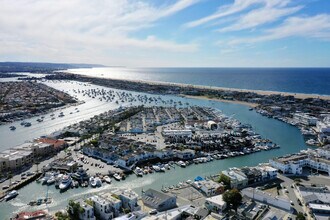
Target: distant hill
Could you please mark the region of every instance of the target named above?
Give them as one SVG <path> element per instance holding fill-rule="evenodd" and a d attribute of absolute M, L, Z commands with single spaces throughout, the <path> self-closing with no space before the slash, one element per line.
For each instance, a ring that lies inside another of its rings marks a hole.
<path fill-rule="evenodd" d="M 103 65 L 93 64 L 75 64 L 55 63 L 45 63 L 25 62 L 0 62 L 0 73 L 15 72 L 51 72 L 55 70 L 62 70 L 74 68 L 85 68 L 100 67 L 104 67 Z"/>

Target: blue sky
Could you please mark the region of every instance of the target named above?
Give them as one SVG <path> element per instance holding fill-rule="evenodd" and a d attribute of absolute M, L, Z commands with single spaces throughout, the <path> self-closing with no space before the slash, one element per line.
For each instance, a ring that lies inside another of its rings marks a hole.
<path fill-rule="evenodd" d="M 166 1 L 156 0 L 105 0 L 101 1 L 75 0 L 66 1 L 62 0 L 22 0 L 18 1 L 6 0 L 1 0 L 0 15 L 0 61 L 9 61 L 59 62 L 74 63 L 97 63 L 107 65 L 138 67 L 179 66 L 241 67 L 330 67 L 330 0 L 170 0 Z"/>

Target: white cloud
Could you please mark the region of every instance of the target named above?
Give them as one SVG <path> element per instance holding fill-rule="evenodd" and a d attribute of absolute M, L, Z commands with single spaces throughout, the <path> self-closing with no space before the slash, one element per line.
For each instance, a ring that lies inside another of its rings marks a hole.
<path fill-rule="evenodd" d="M 105 56 L 104 51 L 120 50 L 129 48 L 133 50 L 144 49 L 154 49 L 172 52 L 191 52 L 197 50 L 197 45 L 189 42 L 182 43 L 178 43 L 172 40 L 163 40 L 153 36 L 136 38 L 132 37 L 134 32 L 156 25 L 157 21 L 177 13 L 198 2 L 198 0 L 177 0 L 171 3 L 162 4 L 155 5 L 146 1 L 124 0 L 107 0 L 101 1 L 79 0 L 62 1 L 56 0 L 24 0 L 20 1 L 0 0 L 0 41 L 1 45 L 0 50 L 0 57 L 5 57 L 5 55 L 14 53 L 21 54 L 29 52 L 39 57 L 44 56 L 44 57 L 51 56 L 52 59 L 61 58 L 62 55 L 77 61 L 84 56 L 92 57 L 99 56 Z"/>
<path fill-rule="evenodd" d="M 231 5 L 226 5 L 219 8 L 216 12 L 212 14 L 202 18 L 185 24 L 185 27 L 192 28 L 192 27 L 196 27 L 221 18 L 224 17 L 240 12 L 254 5 L 259 4 L 264 2 L 266 0 L 235 0 L 233 4 Z"/>
<path fill-rule="evenodd" d="M 330 14 L 320 14 L 315 16 L 305 17 L 291 17 L 285 20 L 284 23 L 275 28 L 270 29 L 266 30 L 264 34 L 260 36 L 252 38 L 239 38 L 229 41 L 230 46 L 231 45 L 244 44 L 249 43 L 247 44 L 253 43 L 262 42 L 280 39 L 291 37 L 301 37 L 314 38 L 326 40 L 330 40 Z"/>
<path fill-rule="evenodd" d="M 287 16 L 296 12 L 303 8 L 301 7 L 303 6 L 289 7 L 284 7 L 280 5 L 272 5 L 266 4 L 264 7 L 258 8 L 247 13 L 243 15 L 239 18 L 237 22 L 229 26 L 219 29 L 219 32 L 222 32 L 235 31 L 253 28 L 269 23 L 276 21 L 281 18 L 285 16 Z"/>

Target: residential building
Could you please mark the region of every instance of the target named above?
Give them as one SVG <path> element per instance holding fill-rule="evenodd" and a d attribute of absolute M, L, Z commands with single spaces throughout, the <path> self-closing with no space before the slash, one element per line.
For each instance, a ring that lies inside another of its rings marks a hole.
<path fill-rule="evenodd" d="M 216 195 L 223 193 L 224 189 L 224 186 L 220 183 L 215 182 L 212 180 L 202 180 L 198 181 L 195 181 L 192 186 L 199 190 L 205 195 L 208 197 Z"/>
<path fill-rule="evenodd" d="M 113 193 L 118 196 L 122 203 L 122 208 L 125 209 L 132 211 L 137 211 L 141 210 L 141 207 L 137 204 L 138 200 L 138 194 L 136 193 L 130 189 L 119 189 Z"/>
<path fill-rule="evenodd" d="M 77 199 L 79 200 L 75 200 L 74 203 L 79 203 L 79 205 L 81 209 L 77 210 L 79 213 L 79 220 L 96 220 L 96 219 L 94 215 L 94 210 L 93 206 L 92 206 L 87 203 L 82 199 Z M 69 212 L 73 213 L 74 212 L 73 207 L 70 206 L 70 203 L 68 207 L 69 208 Z"/>
<path fill-rule="evenodd" d="M 206 199 L 205 202 L 205 207 L 211 211 L 214 212 L 219 213 L 223 212 L 224 209 L 226 209 L 227 205 L 225 201 L 223 201 L 223 199 L 222 195 L 217 195 Z"/>
<path fill-rule="evenodd" d="M 90 198 L 90 199 L 93 203 L 94 210 L 95 212 L 95 217 L 96 215 L 98 219 L 102 220 L 106 220 L 113 219 L 114 217 L 119 215 L 120 208 L 121 206 L 121 202 L 120 200 L 113 197 L 104 197 L 101 195 L 95 195 Z"/>
<path fill-rule="evenodd" d="M 241 172 L 240 171 L 239 169 L 235 168 L 230 168 L 229 170 L 221 171 L 223 172 L 221 173 L 230 178 L 230 184 L 231 188 L 235 188 L 239 189 L 243 188 L 248 185 L 248 180 L 245 174 Z"/>

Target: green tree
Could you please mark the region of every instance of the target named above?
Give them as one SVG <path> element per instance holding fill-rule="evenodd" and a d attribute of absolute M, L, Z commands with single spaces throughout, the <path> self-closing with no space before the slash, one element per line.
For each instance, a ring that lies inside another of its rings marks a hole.
<path fill-rule="evenodd" d="M 299 212 L 296 217 L 296 220 L 305 220 L 306 219 L 303 213 Z"/>
<path fill-rule="evenodd" d="M 236 189 L 232 189 L 227 191 L 223 194 L 223 199 L 227 204 L 231 205 L 232 208 L 236 210 L 237 210 L 237 208 L 240 204 L 242 200 L 242 196 L 238 190 Z"/>
<path fill-rule="evenodd" d="M 218 182 L 222 183 L 226 186 L 225 187 L 226 190 L 231 188 L 231 181 L 229 177 L 223 174 L 221 174 L 218 180 Z"/>

